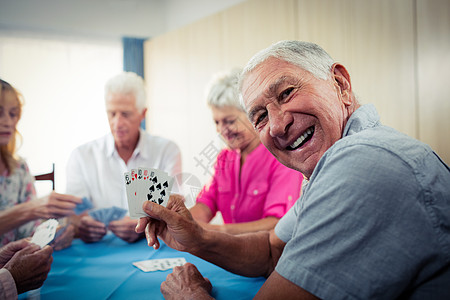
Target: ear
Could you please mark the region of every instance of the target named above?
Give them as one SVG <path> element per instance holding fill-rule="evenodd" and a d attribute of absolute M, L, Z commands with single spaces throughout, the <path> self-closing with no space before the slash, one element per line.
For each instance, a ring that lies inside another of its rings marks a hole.
<path fill-rule="evenodd" d="M 350 77 L 349 73 L 343 65 L 337 63 L 333 64 L 333 65 L 331 70 L 333 75 L 333 80 L 335 81 L 335 85 L 339 90 L 342 100 L 345 105 L 351 105 L 353 101 L 352 100 L 352 91 Z"/>
<path fill-rule="evenodd" d="M 146 115 L 147 108 L 143 108 L 141 112 L 141 121 L 145 119 L 145 115 Z"/>

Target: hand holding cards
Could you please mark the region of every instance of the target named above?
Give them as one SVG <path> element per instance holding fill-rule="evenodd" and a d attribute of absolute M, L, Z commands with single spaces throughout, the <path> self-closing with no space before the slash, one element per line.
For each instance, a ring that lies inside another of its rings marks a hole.
<path fill-rule="evenodd" d="M 142 208 L 143 201 L 150 201 L 166 207 L 170 194 L 173 183 L 173 178 L 163 171 L 155 169 L 140 168 L 138 169 L 132 169 L 131 172 L 126 172 L 124 175 L 126 187 L 127 197 L 129 208 L 129 213 L 131 218 L 135 218 L 146 217 L 147 215 Z"/>

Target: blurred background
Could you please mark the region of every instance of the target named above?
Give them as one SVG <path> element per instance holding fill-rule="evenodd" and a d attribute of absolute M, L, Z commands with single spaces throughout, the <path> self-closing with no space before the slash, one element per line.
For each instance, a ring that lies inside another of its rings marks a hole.
<path fill-rule="evenodd" d="M 50 171 L 53 162 L 56 167 L 56 191 L 65 192 L 65 168 L 70 152 L 77 146 L 109 132 L 103 101 L 103 87 L 107 79 L 124 69 L 142 73 L 146 81 L 148 96 L 148 110 L 145 129 L 151 133 L 172 139 L 180 146 L 183 157 L 183 171 L 204 184 L 209 179 L 214 161 L 210 160 L 212 153 L 224 146 L 217 134 L 204 95 L 205 86 L 216 72 L 243 66 L 253 54 L 279 40 L 296 39 L 318 43 L 349 70 L 354 90 L 359 96 L 362 103 L 374 103 L 380 113 L 382 122 L 430 145 L 446 163 L 450 163 L 450 141 L 448 133 L 450 126 L 450 97 L 446 89 L 449 82 L 444 73 L 450 68 L 450 1 L 446 0 L 233 0 L 82 0 L 76 1 L 58 0 L 0 0 L 0 77 L 9 82 L 21 91 L 25 99 L 24 113 L 18 127 L 24 139 L 18 153 L 27 160 L 33 174 Z M 38 187 L 39 193 L 46 193 L 46 187 Z"/>

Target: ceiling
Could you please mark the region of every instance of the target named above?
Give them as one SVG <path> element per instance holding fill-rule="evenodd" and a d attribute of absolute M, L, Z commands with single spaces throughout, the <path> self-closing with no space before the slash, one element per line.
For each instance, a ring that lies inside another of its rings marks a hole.
<path fill-rule="evenodd" d="M 0 31 L 17 34 L 22 32 L 70 36 L 87 36 L 99 38 L 118 38 L 124 36 L 146 38 L 156 36 L 180 27 L 244 1 L 245 0 L 75 0 L 0 0 Z"/>

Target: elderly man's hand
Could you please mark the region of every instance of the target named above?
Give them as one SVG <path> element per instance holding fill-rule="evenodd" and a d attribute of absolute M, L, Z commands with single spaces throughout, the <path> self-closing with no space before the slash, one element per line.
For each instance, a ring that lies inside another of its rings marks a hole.
<path fill-rule="evenodd" d="M 16 284 L 18 294 L 23 293 L 23 292 L 41 287 L 47 277 L 49 271 L 53 260 L 52 256 L 53 250 L 50 246 L 46 246 L 42 249 L 37 245 L 29 243 L 29 245 L 15 253 L 9 261 L 4 266 L 11 274 Z"/>
<path fill-rule="evenodd" d="M 87 243 L 96 242 L 100 240 L 106 235 L 107 231 L 106 226 L 102 223 L 93 219 L 93 218 L 88 215 L 81 216 L 78 226 L 78 234 L 80 239 Z"/>
<path fill-rule="evenodd" d="M 129 243 L 132 243 L 144 237 L 144 233 L 136 233 L 135 229 L 138 221 L 136 220 L 131 219 L 131 218 L 127 216 L 122 219 L 110 222 L 108 227 L 116 236 Z"/>
<path fill-rule="evenodd" d="M 29 240 L 23 239 L 20 240 L 11 242 L 1 248 L 0 249 L 0 268 L 1 268 L 13 257 L 15 253 L 22 249 L 30 245 Z"/>
<path fill-rule="evenodd" d="M 169 274 L 166 279 L 161 285 L 161 291 L 165 299 L 172 299 L 176 300 L 181 299 L 195 299 L 199 300 L 208 299 L 214 299 L 209 295 L 212 289 L 212 285 L 208 279 L 203 277 L 196 267 L 190 263 L 186 263 L 185 265 L 176 267 L 173 269 L 173 273 Z"/>
<path fill-rule="evenodd" d="M 153 246 L 157 250 L 159 247 L 159 242 L 157 236 L 161 237 L 166 244 L 172 248 L 181 251 L 188 251 L 192 253 L 198 250 L 201 246 L 199 242 L 204 230 L 199 224 L 194 221 L 189 211 L 184 204 L 184 198 L 179 195 L 171 195 L 169 199 L 167 208 L 149 201 L 145 201 L 143 205 L 143 210 L 151 217 L 140 218 L 136 227 L 136 232 L 140 233 L 145 231 L 145 233 L 149 246 Z"/>

